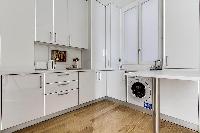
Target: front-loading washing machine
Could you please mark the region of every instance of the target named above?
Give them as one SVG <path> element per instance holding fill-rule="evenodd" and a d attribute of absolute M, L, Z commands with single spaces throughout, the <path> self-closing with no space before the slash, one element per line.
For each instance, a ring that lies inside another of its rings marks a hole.
<path fill-rule="evenodd" d="M 128 82 L 127 93 L 127 102 L 138 106 L 143 107 L 147 109 L 152 109 L 152 78 L 135 77 L 128 76 L 127 78 Z"/>

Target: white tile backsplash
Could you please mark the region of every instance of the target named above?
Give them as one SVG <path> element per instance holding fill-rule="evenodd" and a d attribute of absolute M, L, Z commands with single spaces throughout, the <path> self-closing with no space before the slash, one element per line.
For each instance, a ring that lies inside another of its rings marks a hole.
<path fill-rule="evenodd" d="M 79 58 L 80 60 L 78 64 L 78 65 L 81 69 L 81 60 L 82 62 L 81 55 L 81 51 L 80 49 L 64 47 L 65 46 L 47 46 L 43 45 L 35 44 L 35 62 L 39 61 L 43 61 L 48 62 L 48 60 L 51 60 L 51 50 L 54 50 L 67 51 L 66 53 L 67 57 L 66 62 L 57 62 L 56 65 L 56 69 L 66 69 L 66 67 L 71 67 L 73 64 L 73 58 Z"/>

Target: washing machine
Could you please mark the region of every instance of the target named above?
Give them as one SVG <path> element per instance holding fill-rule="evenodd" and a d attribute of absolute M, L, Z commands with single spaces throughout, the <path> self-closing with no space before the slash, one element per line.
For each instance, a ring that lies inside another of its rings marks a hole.
<path fill-rule="evenodd" d="M 152 78 L 135 77 L 134 77 L 128 76 L 130 77 L 127 77 L 128 82 L 127 93 L 127 102 L 138 106 L 143 107 L 146 109 L 152 110 L 152 87 L 153 83 Z"/>

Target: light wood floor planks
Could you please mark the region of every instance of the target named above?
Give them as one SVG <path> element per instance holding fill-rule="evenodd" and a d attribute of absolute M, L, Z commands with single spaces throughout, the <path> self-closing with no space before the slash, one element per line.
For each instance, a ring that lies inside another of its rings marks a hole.
<path fill-rule="evenodd" d="M 66 114 L 52 119 L 38 124 L 27 128 L 16 132 L 17 133 L 152 133 L 152 120 L 151 116 L 148 115 L 118 104 L 113 102 L 107 101 L 103 101 L 94 104 L 90 106 L 82 108 L 76 111 L 71 112 Z M 192 131 L 168 122 L 162 122 L 161 125 L 161 133 L 195 133 Z"/>

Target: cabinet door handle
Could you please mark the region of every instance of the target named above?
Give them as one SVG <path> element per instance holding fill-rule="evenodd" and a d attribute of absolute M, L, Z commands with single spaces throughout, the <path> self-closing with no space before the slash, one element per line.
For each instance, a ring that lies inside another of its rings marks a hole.
<path fill-rule="evenodd" d="M 42 88 L 42 76 L 40 76 L 40 88 Z"/>
<path fill-rule="evenodd" d="M 168 66 L 168 57 L 167 55 L 165 61 L 166 59 L 166 66 Z"/>
<path fill-rule="evenodd" d="M 69 76 L 71 74 L 59 74 L 61 75 L 56 75 L 60 77 L 61 76 Z"/>
<path fill-rule="evenodd" d="M 71 36 L 69 34 L 69 46 L 71 46 Z"/>
<path fill-rule="evenodd" d="M 66 93 L 58 94 L 58 96 L 68 95 L 70 93 L 68 92 Z"/>
<path fill-rule="evenodd" d="M 100 71 L 99 73 L 99 80 L 101 80 L 102 79 L 102 75 Z"/>
<path fill-rule="evenodd" d="M 57 33 L 54 33 L 54 41 L 57 42 Z"/>
<path fill-rule="evenodd" d="M 62 84 L 58 84 L 58 86 L 66 86 L 70 84 L 71 83 L 60 83 Z"/>
<path fill-rule="evenodd" d="M 50 39 L 49 37 L 51 43 L 52 39 L 52 32 L 50 32 Z"/>

